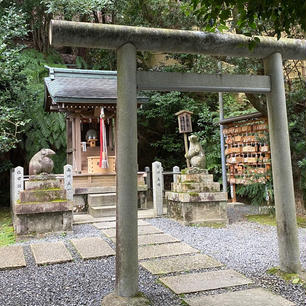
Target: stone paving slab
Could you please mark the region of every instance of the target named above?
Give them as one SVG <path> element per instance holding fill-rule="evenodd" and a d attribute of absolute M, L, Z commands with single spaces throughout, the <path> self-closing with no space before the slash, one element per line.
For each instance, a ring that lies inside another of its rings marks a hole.
<path fill-rule="evenodd" d="M 251 289 L 221 294 L 197 297 L 185 299 L 184 300 L 188 305 L 193 306 L 239 306 L 294 306 L 295 304 L 287 300 L 268 291 L 261 288 L 254 288 L 256 289 Z"/>
<path fill-rule="evenodd" d="M 159 233 L 163 233 L 163 232 L 154 226 L 150 226 L 152 225 L 148 226 L 138 226 L 138 235 L 147 235 Z M 112 229 L 114 228 L 110 229 L 106 229 L 101 231 L 108 237 L 111 238 L 115 238 L 116 236 L 116 229 Z"/>
<path fill-rule="evenodd" d="M 98 229 L 103 229 L 116 228 L 116 221 L 112 221 L 108 222 L 104 222 L 94 223 L 93 225 Z M 143 220 L 138 220 L 138 226 L 149 226 L 150 224 L 151 223 L 146 222 Z"/>
<path fill-rule="evenodd" d="M 83 224 L 88 224 L 102 222 L 116 221 L 116 217 L 115 216 L 111 217 L 105 217 L 95 218 L 88 214 L 74 214 L 73 219 L 73 221 L 74 225 Z"/>
<path fill-rule="evenodd" d="M 25 267 L 26 265 L 22 246 L 7 246 L 3 247 L 0 247 L 0 270 L 5 269 L 14 268 Z"/>
<path fill-rule="evenodd" d="M 138 210 L 138 219 L 154 218 L 156 217 L 156 213 L 154 209 L 144 209 L 142 210 Z M 167 213 L 167 207 L 163 207 L 163 215 L 166 215 Z"/>
<path fill-rule="evenodd" d="M 106 241 L 99 237 L 88 237 L 90 238 L 72 239 L 71 238 L 71 242 L 77 250 L 80 255 L 83 259 L 91 259 L 108 256 L 115 255 L 115 251 L 110 247 Z"/>
<path fill-rule="evenodd" d="M 73 223 L 74 225 L 81 224 L 86 224 L 102 222 L 106 221 L 115 221 L 116 217 L 115 216 L 111 217 L 105 217 L 95 218 L 88 214 L 80 213 L 75 213 L 73 217 Z M 142 210 L 138 210 L 138 220 L 141 219 L 146 219 L 155 218 L 156 216 L 154 209 L 146 209 Z M 163 209 L 163 215 L 167 215 L 167 209 L 165 206 Z"/>
<path fill-rule="evenodd" d="M 177 294 L 186 293 L 191 293 L 201 291 L 211 290 L 236 286 L 250 284 L 253 282 L 241 274 L 233 270 L 221 270 L 217 271 L 214 271 L 198 273 L 193 273 L 175 276 L 171 276 L 162 278 L 159 280 Z"/>
<path fill-rule="evenodd" d="M 63 242 L 46 242 L 44 243 L 40 243 L 32 244 L 31 247 L 32 252 L 34 256 L 35 261 L 37 265 L 51 264 L 67 262 L 68 261 L 72 261 L 73 258 L 66 247 Z"/>
<path fill-rule="evenodd" d="M 163 244 L 140 246 L 138 249 L 138 258 L 141 259 L 147 259 L 160 257 L 171 256 L 187 254 L 195 253 L 199 252 L 199 251 L 182 242 L 176 242 L 178 243 Z"/>
<path fill-rule="evenodd" d="M 159 244 L 175 242 L 179 242 L 180 240 L 170 235 L 166 234 L 153 234 L 149 235 L 142 235 L 138 236 L 138 244 L 139 246 L 146 245 Z M 111 239 L 115 244 L 116 242 L 116 238 L 111 238 Z"/>
<path fill-rule="evenodd" d="M 179 272 L 193 270 L 198 269 L 213 268 L 222 266 L 224 265 L 209 256 L 202 254 L 194 254 L 196 255 L 182 256 L 178 256 L 178 257 L 162 259 L 145 261 L 140 263 L 146 269 L 153 274 L 166 274 L 175 272 Z"/>

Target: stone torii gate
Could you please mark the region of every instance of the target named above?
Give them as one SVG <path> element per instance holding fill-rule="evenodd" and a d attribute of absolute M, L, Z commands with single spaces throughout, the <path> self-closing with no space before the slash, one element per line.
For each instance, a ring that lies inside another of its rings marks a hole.
<path fill-rule="evenodd" d="M 278 41 L 272 38 L 260 37 L 260 41 L 251 51 L 248 47 L 248 38 L 240 35 L 135 27 L 60 21 L 51 21 L 49 36 L 50 44 L 54 46 L 63 46 L 97 48 L 113 49 L 117 50 L 118 84 L 117 120 L 118 124 L 117 159 L 117 198 L 116 285 L 115 294 L 111 297 L 134 297 L 138 291 L 138 255 L 137 232 L 137 113 L 136 90 L 146 90 L 196 92 L 202 91 L 221 92 L 240 92 L 263 93 L 267 95 L 267 102 L 272 160 L 272 164 L 276 211 L 280 267 L 284 272 L 300 272 L 299 246 L 298 240 L 289 138 L 283 72 L 282 59 L 289 59 L 306 60 L 306 40 L 282 39 Z M 136 65 L 136 51 L 155 51 L 173 53 L 186 53 L 242 57 L 252 57 L 264 59 L 265 75 L 224 75 L 165 72 L 137 72 Z"/>

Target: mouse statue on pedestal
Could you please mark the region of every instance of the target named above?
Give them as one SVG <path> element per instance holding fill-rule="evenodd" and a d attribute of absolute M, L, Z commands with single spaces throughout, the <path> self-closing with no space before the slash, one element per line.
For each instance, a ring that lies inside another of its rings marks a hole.
<path fill-rule="evenodd" d="M 205 169 L 206 165 L 206 160 L 205 153 L 196 135 L 192 135 L 188 137 L 190 144 L 188 152 L 185 154 L 185 158 L 191 161 L 190 162 L 191 167 L 188 172 L 195 172 L 193 173 L 201 172 L 201 169 Z"/>
<path fill-rule="evenodd" d="M 29 174 L 32 175 L 46 174 L 50 174 L 53 170 L 54 164 L 52 160 L 52 159 L 48 156 L 56 154 L 53 150 L 49 149 L 41 149 L 39 152 L 34 155 L 30 161 L 29 166 Z"/>
<path fill-rule="evenodd" d="M 171 191 L 167 191 L 165 194 L 167 201 L 167 213 L 168 217 L 172 218 L 186 225 L 193 225 L 218 224 L 225 225 L 228 223 L 227 214 L 227 192 L 220 192 L 220 183 L 213 181 L 213 175 L 208 173 L 206 166 L 206 160 L 204 151 L 196 135 L 189 136 L 190 145 L 188 151 L 185 156 L 190 162 L 191 166 L 186 169 L 183 169 L 180 174 L 177 174 L 176 181 L 171 184 Z"/>

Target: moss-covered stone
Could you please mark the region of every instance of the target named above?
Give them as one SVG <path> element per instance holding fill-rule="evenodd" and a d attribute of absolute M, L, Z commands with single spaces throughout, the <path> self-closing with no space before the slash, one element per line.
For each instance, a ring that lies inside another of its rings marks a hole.
<path fill-rule="evenodd" d="M 199 196 L 199 193 L 193 192 L 189 192 L 188 194 L 193 197 L 195 197 Z"/>
<path fill-rule="evenodd" d="M 20 201 L 21 203 L 34 202 L 47 202 L 55 200 L 66 200 L 66 191 L 63 189 L 55 188 L 51 188 L 53 189 L 43 190 L 25 190 L 20 193 Z"/>

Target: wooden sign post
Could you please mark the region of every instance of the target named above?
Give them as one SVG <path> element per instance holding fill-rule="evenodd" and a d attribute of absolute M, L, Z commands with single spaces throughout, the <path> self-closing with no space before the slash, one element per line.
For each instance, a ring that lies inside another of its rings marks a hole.
<path fill-rule="evenodd" d="M 179 132 L 184 134 L 185 153 L 186 152 L 187 154 L 188 150 L 188 146 L 187 133 L 191 133 L 192 131 L 192 126 L 191 115 L 194 113 L 192 112 L 187 110 L 183 110 L 178 112 L 174 115 L 178 116 Z M 187 166 L 188 168 L 190 167 L 190 163 L 188 159 L 186 159 Z"/>

